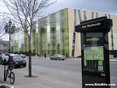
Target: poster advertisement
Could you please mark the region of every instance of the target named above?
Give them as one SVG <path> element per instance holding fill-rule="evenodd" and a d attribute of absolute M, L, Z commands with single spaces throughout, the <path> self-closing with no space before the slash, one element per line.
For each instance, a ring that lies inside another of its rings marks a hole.
<path fill-rule="evenodd" d="M 103 60 L 104 58 L 103 50 L 103 46 L 97 46 L 93 47 L 84 47 L 84 59 L 87 60 Z"/>
<path fill-rule="evenodd" d="M 92 70 L 99 71 L 103 71 L 104 69 L 103 70 L 103 65 L 104 55 L 103 46 L 95 46 L 91 47 L 84 47 L 84 66 L 89 69 Z"/>

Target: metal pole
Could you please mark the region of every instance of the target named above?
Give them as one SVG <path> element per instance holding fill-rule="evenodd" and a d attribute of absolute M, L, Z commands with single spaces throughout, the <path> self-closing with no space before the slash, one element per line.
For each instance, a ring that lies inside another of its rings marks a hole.
<path fill-rule="evenodd" d="M 5 77 L 6 73 L 5 75 L 6 65 L 4 65 L 4 81 L 6 81 L 6 77 L 5 79 L 6 75 Z"/>
<path fill-rule="evenodd" d="M 9 67 L 11 67 L 11 63 L 10 56 L 10 47 L 11 35 L 10 31 L 11 29 L 11 25 L 9 25 L 9 65 L 8 63 Z"/>
<path fill-rule="evenodd" d="M 9 32 L 9 34 L 9 54 L 10 52 L 10 42 L 11 36 Z"/>

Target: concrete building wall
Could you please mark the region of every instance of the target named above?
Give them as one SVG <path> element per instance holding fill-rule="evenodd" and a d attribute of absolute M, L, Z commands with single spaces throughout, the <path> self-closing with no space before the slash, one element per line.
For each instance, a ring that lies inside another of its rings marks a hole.
<path fill-rule="evenodd" d="M 113 25 L 112 29 L 113 31 L 113 36 L 114 46 L 114 50 L 117 50 L 117 16 L 113 15 L 111 15 L 111 17 L 113 21 Z"/>
<path fill-rule="evenodd" d="M 113 21 L 113 26 L 109 33 L 108 32 L 109 46 L 109 50 L 116 50 L 117 48 L 117 44 L 116 46 L 117 40 L 117 34 L 116 36 L 117 32 L 117 24 L 116 26 L 117 22 L 117 16 L 113 15 L 107 14 L 97 12 L 93 12 L 86 10 L 82 10 L 81 8 L 81 10 L 69 8 L 68 11 L 68 16 L 69 32 L 69 53 L 70 51 L 69 55 L 72 56 L 76 57 L 81 55 L 81 46 L 80 35 L 79 33 L 75 33 L 74 35 L 74 26 L 80 24 L 81 21 L 89 20 L 92 19 L 104 16 L 108 16 L 107 17 L 112 19 Z M 73 52 L 74 41 L 73 37 L 75 34 L 75 47 Z M 75 55 L 72 55 L 73 54 Z"/>
<path fill-rule="evenodd" d="M 73 43 L 72 44 L 73 40 L 72 42 L 73 38 L 73 34 L 74 22 L 74 13 L 73 9 L 68 9 L 68 22 L 69 34 L 69 56 L 72 56 L 72 45 Z"/>

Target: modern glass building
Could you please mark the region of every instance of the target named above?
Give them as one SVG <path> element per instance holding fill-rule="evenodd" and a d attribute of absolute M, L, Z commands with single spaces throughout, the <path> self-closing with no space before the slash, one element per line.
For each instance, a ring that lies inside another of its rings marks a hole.
<path fill-rule="evenodd" d="M 117 44 L 116 46 L 117 40 L 117 34 L 116 36 L 117 30 L 117 16 L 115 15 L 106 14 L 97 12 L 93 12 L 85 10 L 81 10 L 69 8 L 67 8 L 62 10 L 61 10 L 55 13 L 51 14 L 47 16 L 37 20 L 37 23 L 36 21 L 34 26 L 33 24 L 32 38 L 31 45 L 31 52 L 36 55 L 42 55 L 45 53 L 50 56 L 56 53 L 62 54 L 66 56 L 74 57 L 82 55 L 81 54 L 80 36 L 80 34 L 79 33 L 75 33 L 75 26 L 79 24 L 80 24 L 81 21 L 83 21 L 87 20 L 104 16 L 108 16 L 107 17 L 112 19 L 113 21 L 113 26 L 110 32 L 109 33 L 109 49 L 112 50 L 117 50 Z M 12 37 L 11 52 L 18 53 L 28 53 L 29 50 L 28 45 L 28 39 L 25 33 L 18 32 L 18 33 L 13 34 Z"/>

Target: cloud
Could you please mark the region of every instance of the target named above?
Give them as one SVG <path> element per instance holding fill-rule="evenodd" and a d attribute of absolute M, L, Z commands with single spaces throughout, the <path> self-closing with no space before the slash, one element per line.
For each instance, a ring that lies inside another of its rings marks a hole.
<path fill-rule="evenodd" d="M 50 11 L 48 12 L 52 13 L 55 12 L 64 8 L 69 8 L 84 9 L 94 11 L 106 13 L 116 14 L 117 16 L 117 8 L 116 10 L 117 7 L 116 2 L 117 4 L 117 0 L 58 0 L 56 3 L 48 8 Z"/>

